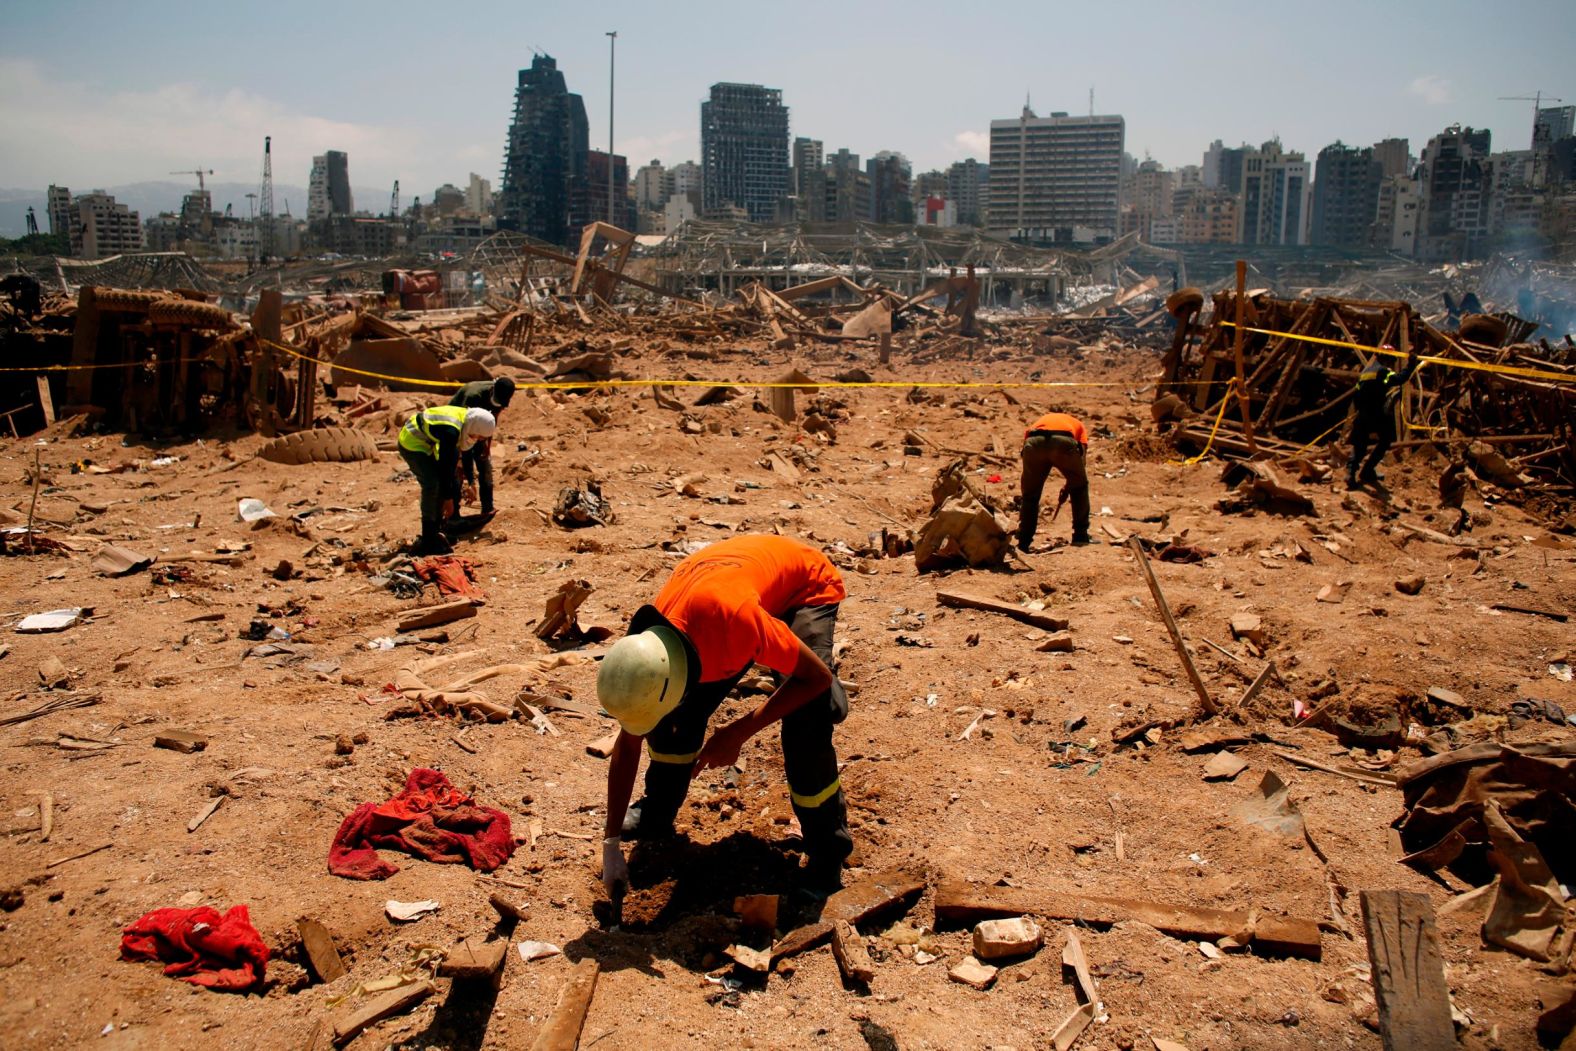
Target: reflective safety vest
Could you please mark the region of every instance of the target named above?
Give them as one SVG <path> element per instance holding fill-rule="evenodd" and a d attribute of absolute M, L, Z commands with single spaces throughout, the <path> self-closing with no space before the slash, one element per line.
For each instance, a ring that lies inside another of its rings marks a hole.
<path fill-rule="evenodd" d="M 439 453 L 439 443 L 437 435 L 445 428 L 453 428 L 457 444 L 468 410 L 464 407 L 444 405 L 417 411 L 403 427 L 399 433 L 398 442 L 401 448 L 437 457 Z"/>

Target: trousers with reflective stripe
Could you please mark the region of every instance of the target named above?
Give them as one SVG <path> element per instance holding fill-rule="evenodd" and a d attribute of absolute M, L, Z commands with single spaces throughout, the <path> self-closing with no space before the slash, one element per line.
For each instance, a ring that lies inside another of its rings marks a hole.
<path fill-rule="evenodd" d="M 833 738 L 833 727 L 847 715 L 848 703 L 831 658 L 837 605 L 795 608 L 779 617 L 834 673 L 833 689 L 807 702 L 780 722 L 785 769 L 793 807 L 804 834 L 806 851 L 813 860 L 837 864 L 852 851 Z M 649 758 L 640 821 L 643 826 L 662 827 L 672 822 L 686 795 L 709 720 L 749 668 L 726 680 L 698 684 L 686 700 L 646 736 Z"/>

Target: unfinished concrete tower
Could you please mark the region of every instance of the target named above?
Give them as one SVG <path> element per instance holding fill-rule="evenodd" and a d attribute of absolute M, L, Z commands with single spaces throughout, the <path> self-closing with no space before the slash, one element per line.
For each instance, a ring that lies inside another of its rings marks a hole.
<path fill-rule="evenodd" d="M 553 244 L 566 245 L 571 242 L 570 218 L 573 205 L 588 199 L 588 120 L 581 95 L 568 92 L 565 79 L 551 56 L 536 55 L 530 68 L 518 72 L 514 114 L 508 136 L 500 201 L 500 219 L 503 226 Z"/>

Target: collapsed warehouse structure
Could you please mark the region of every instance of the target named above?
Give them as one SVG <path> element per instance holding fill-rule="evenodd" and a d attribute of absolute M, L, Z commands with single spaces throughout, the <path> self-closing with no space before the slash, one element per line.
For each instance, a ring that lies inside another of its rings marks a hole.
<path fill-rule="evenodd" d="M 1576 445 L 1571 441 L 1576 412 L 1576 387 L 1562 378 L 1576 375 L 1576 346 L 1568 340 L 1526 342 L 1538 325 L 1509 313 L 1466 315 L 1454 334 L 1440 330 L 1407 302 L 1324 297 L 1292 300 L 1228 290 L 1215 293 L 1203 321 L 1204 296 L 1191 288 L 1170 298 L 1178 324 L 1156 391 L 1156 418 L 1180 418 L 1178 440 L 1193 447 L 1240 455 L 1292 456 L 1340 437 L 1359 372 L 1376 356 L 1368 349 L 1389 345 L 1400 358 L 1415 351 L 1424 361 L 1396 405 L 1402 447 L 1434 446 L 1453 458 L 1466 458 L 1480 478 L 1506 489 L 1568 497 L 1576 488 Z"/>

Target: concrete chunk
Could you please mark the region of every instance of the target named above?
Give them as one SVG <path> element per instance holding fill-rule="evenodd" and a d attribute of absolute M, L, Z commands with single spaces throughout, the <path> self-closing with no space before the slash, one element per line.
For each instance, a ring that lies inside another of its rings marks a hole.
<path fill-rule="evenodd" d="M 1043 931 L 1033 919 L 1026 916 L 1012 918 L 985 920 L 976 925 L 973 934 L 974 955 L 981 959 L 990 959 L 1026 955 L 1039 949 L 1043 943 Z"/>
<path fill-rule="evenodd" d="M 997 976 L 998 968 L 982 964 L 974 956 L 966 956 L 962 961 L 949 970 L 948 975 L 951 980 L 983 991 L 989 988 Z"/>
<path fill-rule="evenodd" d="M 1230 622 L 1230 628 L 1233 638 L 1240 639 L 1245 639 L 1262 649 L 1267 645 L 1267 634 L 1263 627 L 1261 618 L 1255 614 L 1247 613 L 1239 613 L 1232 616 Z"/>

